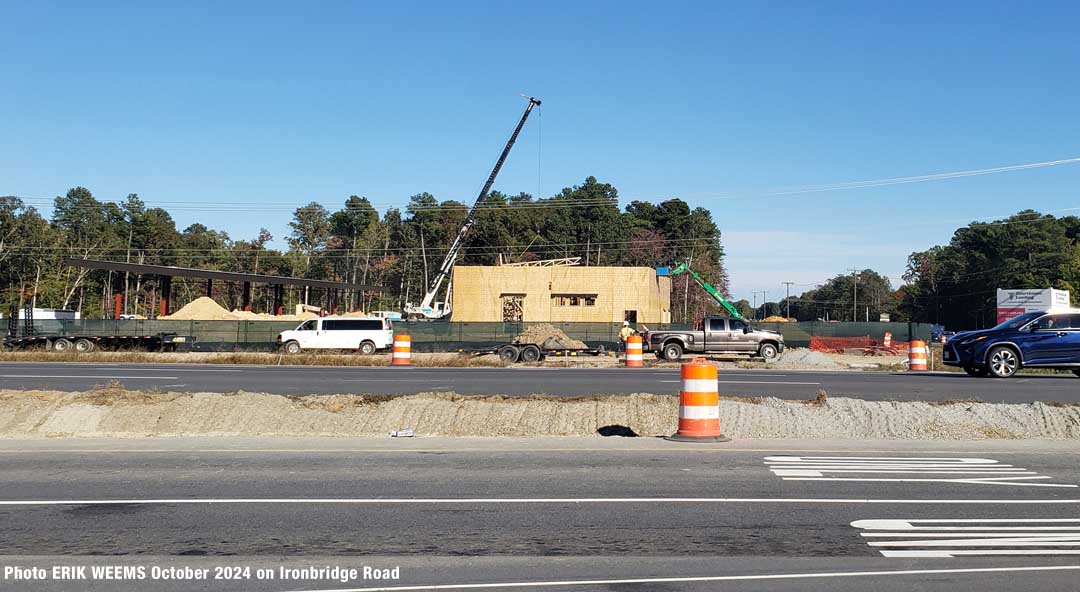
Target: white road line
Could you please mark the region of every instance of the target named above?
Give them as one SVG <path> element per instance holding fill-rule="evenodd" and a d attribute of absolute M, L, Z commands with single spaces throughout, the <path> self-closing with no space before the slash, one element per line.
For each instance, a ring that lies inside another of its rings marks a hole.
<path fill-rule="evenodd" d="M 1080 498 L 1026 499 L 881 499 L 859 498 L 676 498 L 655 497 L 651 498 L 309 498 L 184 498 L 69 500 L 0 500 L 0 507 L 23 506 L 114 505 L 156 505 L 179 504 L 233 505 L 256 504 L 313 504 L 392 505 L 494 504 L 646 504 L 650 503 L 723 504 L 899 504 L 998 505 L 1080 505 Z"/>
<path fill-rule="evenodd" d="M 982 478 L 950 479 L 888 478 L 832 478 L 798 477 L 786 478 L 785 480 L 799 481 L 864 482 L 926 482 L 970 484 L 1010 485 L 1014 486 L 1037 487 L 1077 488 L 1077 485 L 1067 484 L 1017 482 L 1022 479 L 1050 479 L 1046 476 L 1036 476 L 1034 477 L 1004 477 Z"/>
<path fill-rule="evenodd" d="M 923 550 L 904 550 L 900 551 L 880 550 L 882 556 L 893 558 L 948 558 L 966 556 L 1057 556 L 1080 555 L 1080 550 L 1042 550 L 1038 549 L 1020 550 L 1001 550 L 988 549 L 984 550 L 955 550 L 945 551 Z"/>
<path fill-rule="evenodd" d="M 126 372 L 185 372 L 208 373 L 241 373 L 244 371 L 237 369 L 191 369 L 175 367 L 170 367 L 164 368 L 159 367 L 155 368 L 122 368 Z M 102 368 L 102 370 L 115 370 L 115 368 Z"/>
<path fill-rule="evenodd" d="M 1066 518 L 1044 519 L 1038 519 L 912 519 L 908 520 L 896 519 L 886 519 L 864 520 L 853 522 L 852 525 L 861 528 L 888 528 L 895 529 L 899 528 L 918 529 L 943 529 L 947 527 L 924 527 L 923 524 L 978 524 L 987 523 L 994 524 L 1051 523 L 1074 523 L 1080 525 L 1080 519 Z"/>
<path fill-rule="evenodd" d="M 426 378 L 404 378 L 382 379 L 363 378 L 357 379 L 343 378 L 339 381 L 346 382 L 395 382 L 393 383 L 402 382 L 430 382 L 434 379 L 431 377 Z M 455 379 L 454 377 L 446 377 L 443 379 L 451 381 Z"/>
<path fill-rule="evenodd" d="M 956 457 L 937 458 L 929 457 L 864 457 L 766 456 L 763 461 L 773 473 L 785 480 L 798 481 L 861 482 L 896 482 L 949 483 L 1035 487 L 1076 488 L 1074 484 L 1034 483 L 1030 481 L 1053 478 L 1035 472 L 1008 464 L 999 464 L 995 459 Z M 909 475 L 901 477 L 880 477 L 871 475 Z M 869 475 L 867 476 L 831 476 L 831 475 Z"/>
<path fill-rule="evenodd" d="M 822 572 L 717 576 L 704 576 L 610 579 L 515 582 L 416 585 L 329 589 L 318 590 L 313 592 L 402 592 L 433 590 L 454 590 L 561 587 L 572 586 L 609 586 L 620 585 L 709 582 L 812 579 L 915 575 L 933 575 L 995 573 L 1019 573 L 1069 571 L 1080 570 L 1080 565 L 1061 566 L 1035 566 L 935 569 L 891 570 L 844 572 Z M 294 592 L 312 592 L 308 591 L 289 591 Z"/>
<path fill-rule="evenodd" d="M 816 382 L 805 382 L 783 381 L 746 381 L 724 380 L 718 380 L 718 384 L 749 384 L 772 385 L 819 385 L 822 383 Z"/>
<path fill-rule="evenodd" d="M 963 527 L 922 526 L 932 521 L 883 519 L 853 521 L 850 526 L 862 530 L 860 537 L 878 539 L 869 541 L 867 545 L 890 557 L 944 557 L 986 555 L 1080 555 L 1080 550 L 1063 548 L 1080 546 L 1080 519 L 1007 519 L 1004 523 L 1025 525 L 1014 527 L 1000 527 L 1000 518 L 993 526 Z M 957 520 L 933 520 L 934 524 L 956 523 L 961 524 L 988 523 L 992 520 L 961 519 Z M 1045 524 L 1069 524 L 1072 526 L 1046 526 Z M 946 533 L 941 530 L 956 528 Z"/>
<path fill-rule="evenodd" d="M 85 379 L 128 379 L 151 380 L 175 380 L 179 378 L 178 376 L 128 376 L 90 375 L 59 375 L 53 374 L 51 375 L 0 375 L 0 378 L 41 378 L 64 379 L 80 378 Z"/>
<path fill-rule="evenodd" d="M 888 457 L 866 456 L 792 456 L 780 455 L 778 456 L 767 456 L 764 460 L 768 462 L 793 462 L 806 460 L 838 462 L 854 462 L 863 461 L 888 462 L 901 462 L 932 461 L 938 463 L 967 464 L 997 464 L 997 460 L 991 459 L 962 457 L 961 458 L 923 457 Z"/>

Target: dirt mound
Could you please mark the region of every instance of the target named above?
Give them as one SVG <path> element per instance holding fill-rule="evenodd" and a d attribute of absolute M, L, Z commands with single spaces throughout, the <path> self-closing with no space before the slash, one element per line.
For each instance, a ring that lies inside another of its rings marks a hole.
<path fill-rule="evenodd" d="M 478 396 L 463 396 L 452 393 L 427 393 L 396 398 L 379 395 L 283 396 L 254 393 L 159 393 L 108 388 L 84 393 L 0 390 L 0 438 L 80 437 L 235 436 L 292 436 L 385 437 L 394 430 L 413 429 L 420 436 L 589 436 L 620 425 L 641 436 L 662 436 L 676 431 L 679 397 L 638 394 L 577 398 Z M 1080 439 L 1080 406 L 1059 407 L 1042 404 L 996 404 L 969 402 L 933 405 L 921 402 L 868 401 L 821 396 L 812 402 L 759 399 L 721 399 L 719 413 L 725 435 L 738 438 L 957 440 L 1010 439 Z"/>
<path fill-rule="evenodd" d="M 160 318 L 166 320 L 237 320 L 238 317 L 220 305 L 211 298 L 205 296 L 196 299 L 172 314 Z"/>
<path fill-rule="evenodd" d="M 514 343 L 522 343 L 541 344 L 550 349 L 557 349 L 561 348 L 570 349 L 585 349 L 589 347 L 584 342 L 573 339 L 568 336 L 561 330 L 549 324 L 534 325 L 529 327 L 514 339 Z"/>
<path fill-rule="evenodd" d="M 772 323 L 776 322 L 783 323 L 791 322 L 792 320 L 781 316 L 777 316 L 773 315 L 775 316 L 770 316 L 763 319 L 759 322 L 765 322 Z"/>

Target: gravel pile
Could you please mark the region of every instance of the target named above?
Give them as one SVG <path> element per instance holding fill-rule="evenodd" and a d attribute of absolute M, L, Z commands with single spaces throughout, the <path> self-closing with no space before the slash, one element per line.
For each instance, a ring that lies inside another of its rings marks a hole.
<path fill-rule="evenodd" d="M 550 324 L 540 324 L 529 327 L 514 339 L 514 343 L 537 344 L 542 344 L 551 349 L 563 348 L 566 349 L 585 349 L 589 347 L 584 342 L 573 339 L 566 335 L 566 333 Z"/>
<path fill-rule="evenodd" d="M 842 369 L 844 366 L 836 362 L 824 353 L 801 348 L 787 350 L 778 361 L 770 364 L 770 367 L 785 369 Z"/>
<path fill-rule="evenodd" d="M 523 398 L 462 396 L 451 393 L 431 393 L 401 397 L 373 395 L 283 396 L 255 393 L 159 393 L 107 388 L 83 393 L 44 391 L 0 391 L 0 437 L 143 437 L 166 436 L 299 436 L 384 437 L 394 430 L 413 429 L 420 436 L 595 436 L 601 428 L 626 427 L 641 436 L 669 435 L 675 431 L 678 413 L 678 397 L 643 394 L 566 399 L 540 396 Z M 1042 404 L 996 404 L 964 402 L 934 405 L 918 402 L 874 402 L 832 397 L 820 403 L 771 399 L 720 401 L 721 430 L 732 438 L 949 440 L 1013 439 L 1080 439 L 1080 406 L 1054 406 Z"/>

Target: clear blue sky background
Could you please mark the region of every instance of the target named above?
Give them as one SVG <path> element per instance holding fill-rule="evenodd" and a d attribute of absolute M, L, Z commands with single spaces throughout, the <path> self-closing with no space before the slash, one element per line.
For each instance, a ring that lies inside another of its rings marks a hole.
<path fill-rule="evenodd" d="M 542 116 L 529 123 L 496 188 L 549 195 L 590 175 L 618 186 L 623 200 L 677 197 L 710 209 L 722 229 L 735 298 L 765 289 L 774 300 L 784 280 L 798 282 L 796 292 L 854 266 L 900 276 L 908 253 L 948 241 L 952 230 L 972 219 L 1004 215 L 1029 207 L 1050 210 L 1080 206 L 1080 164 L 930 183 L 763 198 L 759 194 L 785 188 L 1018 164 L 1080 156 L 1080 47 L 1076 35 L 1080 4 L 996 2 L 661 3 L 646 2 L 439 3 L 433 2 L 41 2 L 5 2 L 0 28 L 0 193 L 49 199 L 79 184 L 106 200 L 132 193 L 172 209 L 181 229 L 195 220 L 247 239 L 263 225 L 283 240 L 292 208 L 315 199 L 334 209 L 350 194 L 366 195 L 378 205 L 405 204 L 409 195 L 427 190 L 442 199 L 472 200 L 523 105 L 519 92 L 543 98 Z M 248 212 L 211 210 L 220 203 L 247 204 Z M 199 203 L 199 209 L 178 209 L 177 202 Z"/>

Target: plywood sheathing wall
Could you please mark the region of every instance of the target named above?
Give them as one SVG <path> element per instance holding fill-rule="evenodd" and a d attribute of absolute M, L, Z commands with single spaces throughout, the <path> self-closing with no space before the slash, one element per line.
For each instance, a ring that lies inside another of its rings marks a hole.
<path fill-rule="evenodd" d="M 636 310 L 639 323 L 670 323 L 670 300 L 671 282 L 669 277 L 657 275 L 652 267 L 507 267 L 457 266 L 454 271 L 453 304 L 453 320 L 461 322 L 502 322 L 502 296 L 523 295 L 523 322 L 622 322 L 624 310 Z M 552 294 L 596 295 L 596 306 L 555 306 Z"/>

